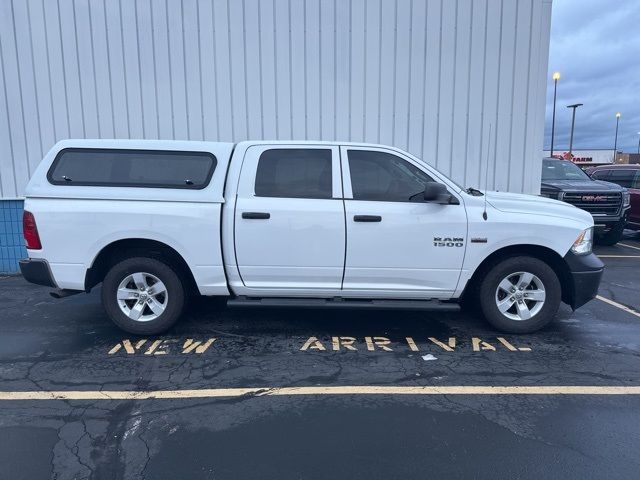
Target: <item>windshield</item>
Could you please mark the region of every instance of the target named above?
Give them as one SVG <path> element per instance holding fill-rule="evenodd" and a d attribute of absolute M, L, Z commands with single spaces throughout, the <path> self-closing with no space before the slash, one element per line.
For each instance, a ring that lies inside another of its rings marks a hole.
<path fill-rule="evenodd" d="M 572 162 L 564 160 L 548 160 L 543 160 L 542 175 L 542 180 L 579 180 L 581 181 L 590 180 L 590 177 Z"/>

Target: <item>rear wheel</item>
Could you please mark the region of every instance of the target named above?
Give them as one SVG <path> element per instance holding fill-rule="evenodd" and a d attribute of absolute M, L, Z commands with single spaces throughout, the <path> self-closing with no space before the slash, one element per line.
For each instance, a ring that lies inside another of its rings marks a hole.
<path fill-rule="evenodd" d="M 529 333 L 537 330 L 548 324 L 554 317 L 558 310 L 561 299 L 561 286 L 557 276 L 551 267 L 544 262 L 536 258 L 524 256 L 505 259 L 490 269 L 480 284 L 479 297 L 481 309 L 487 321 L 500 331 L 511 333 Z"/>
<path fill-rule="evenodd" d="M 143 335 L 154 335 L 165 331 L 173 325 L 179 318 L 182 312 L 184 304 L 184 287 L 178 274 L 168 265 L 157 259 L 141 257 L 125 259 L 113 266 L 108 272 L 103 282 L 102 291 L 102 303 L 111 320 L 119 327 L 129 333 Z"/>
<path fill-rule="evenodd" d="M 625 221 L 620 221 L 614 225 L 610 231 L 604 234 L 596 236 L 595 240 L 599 245 L 610 246 L 617 244 L 622 238 L 625 226 Z"/>

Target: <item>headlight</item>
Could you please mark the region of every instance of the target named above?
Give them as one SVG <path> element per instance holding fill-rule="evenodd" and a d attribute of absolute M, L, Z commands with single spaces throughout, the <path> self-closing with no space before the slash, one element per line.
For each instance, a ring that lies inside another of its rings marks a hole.
<path fill-rule="evenodd" d="M 556 200 L 561 199 L 561 192 L 553 191 L 544 191 L 540 193 L 540 196 L 547 198 L 556 199 Z"/>
<path fill-rule="evenodd" d="M 572 252 L 579 255 L 583 255 L 591 253 L 593 244 L 593 226 L 581 232 L 575 241 L 571 249 Z"/>
<path fill-rule="evenodd" d="M 628 191 L 624 191 L 622 194 L 623 206 L 625 207 L 630 205 L 630 194 Z"/>

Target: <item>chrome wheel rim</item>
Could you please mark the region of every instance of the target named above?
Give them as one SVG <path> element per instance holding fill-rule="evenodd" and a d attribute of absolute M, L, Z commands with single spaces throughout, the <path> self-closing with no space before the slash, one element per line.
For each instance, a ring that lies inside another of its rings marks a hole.
<path fill-rule="evenodd" d="M 535 316 L 543 308 L 546 297 L 545 287 L 541 280 L 536 276 L 529 272 L 515 272 L 505 277 L 499 284 L 496 290 L 495 297 L 496 306 L 503 315 L 508 318 L 517 321 L 522 321 L 527 320 Z"/>
<path fill-rule="evenodd" d="M 143 272 L 139 272 L 128 275 L 121 281 L 116 292 L 117 302 L 121 311 L 132 320 L 139 322 L 145 322 L 157 319 L 166 309 L 168 302 L 168 293 L 165 285 L 159 278 L 149 273 Z"/>

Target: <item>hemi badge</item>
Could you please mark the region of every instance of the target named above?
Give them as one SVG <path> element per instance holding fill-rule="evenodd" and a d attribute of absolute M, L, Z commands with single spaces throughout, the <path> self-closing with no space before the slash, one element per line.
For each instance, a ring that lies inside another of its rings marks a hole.
<path fill-rule="evenodd" d="M 486 237 L 484 238 L 473 238 L 471 239 L 471 243 L 487 243 L 487 239 Z"/>

